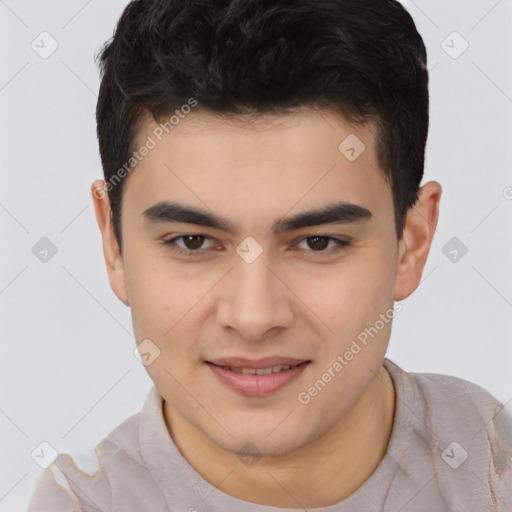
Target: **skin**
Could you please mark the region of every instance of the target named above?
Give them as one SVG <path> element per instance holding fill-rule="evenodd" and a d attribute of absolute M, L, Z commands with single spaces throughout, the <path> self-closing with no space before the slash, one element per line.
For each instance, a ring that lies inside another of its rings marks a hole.
<path fill-rule="evenodd" d="M 441 185 L 433 181 L 422 185 L 418 202 L 408 215 L 406 228 L 399 243 L 395 234 L 392 192 L 377 165 L 373 124 L 352 126 L 341 114 L 304 108 L 289 115 L 264 116 L 255 123 L 246 123 L 243 117 L 228 120 L 196 109 L 158 143 L 126 178 L 122 210 L 122 256 L 113 233 L 108 199 L 95 191 L 105 183 L 97 179 L 91 187 L 110 283 L 117 297 L 131 308 L 136 342 L 149 338 L 161 353 L 146 369 L 164 400 L 163 414 L 170 433 L 181 454 L 203 478 L 223 492 L 245 501 L 285 508 L 312 508 L 332 505 L 350 496 L 371 476 L 386 453 L 394 419 L 395 397 L 392 379 L 382 365 L 391 333 L 391 321 L 305 406 L 297 399 L 346 351 L 357 336 L 416 289 L 420 281 L 438 220 Z M 296 381 L 267 397 L 246 397 L 224 386 L 203 361 L 230 356 L 258 358 L 272 355 L 288 356 L 312 361 Z M 277 235 L 270 230 L 275 220 L 342 200 L 350 201 L 373 212 L 370 220 L 347 224 L 323 224 Z M 220 215 L 236 225 L 236 233 L 184 223 L 148 223 L 141 213 L 161 200 L 173 200 Z M 365 143 L 367 149 L 352 163 L 337 148 L 352 133 Z M 264 251 L 250 265 L 235 252 L 238 245 L 251 235 Z M 202 243 L 175 242 L 174 247 L 199 251 L 199 256 L 180 255 L 162 241 L 186 234 L 206 236 Z M 334 241 L 321 250 L 310 236 L 352 239 L 351 245 L 336 251 Z M 136 146 L 140 147 L 157 126 L 147 118 L 140 129 Z M 243 447 L 257 462 L 248 466 L 237 452 Z"/>

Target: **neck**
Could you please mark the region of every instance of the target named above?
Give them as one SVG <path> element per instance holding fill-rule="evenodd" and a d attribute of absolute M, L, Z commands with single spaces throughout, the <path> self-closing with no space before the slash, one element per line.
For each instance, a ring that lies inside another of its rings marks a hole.
<path fill-rule="evenodd" d="M 392 430 L 395 406 L 395 395 L 392 379 L 385 368 L 381 367 L 380 373 L 348 416 L 321 437 L 293 452 L 282 456 L 262 457 L 255 465 L 247 467 L 238 463 L 238 456 L 222 449 L 192 426 L 164 402 L 164 415 L 170 433 L 178 449 L 191 466 L 207 481 L 221 491 L 238 499 L 262 505 L 286 508 L 313 508 L 330 506 L 345 499 L 355 492 L 375 471 L 385 454 Z M 311 493 L 312 481 L 316 492 Z"/>

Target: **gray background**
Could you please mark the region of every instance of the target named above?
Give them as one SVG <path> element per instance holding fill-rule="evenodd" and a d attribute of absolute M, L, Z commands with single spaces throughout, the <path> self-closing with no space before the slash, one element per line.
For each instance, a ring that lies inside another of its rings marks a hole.
<path fill-rule="evenodd" d="M 2 353 L 0 360 L 0 511 L 24 510 L 36 476 L 42 471 L 30 456 L 43 440 L 72 455 L 92 453 L 96 444 L 127 417 L 139 411 L 152 382 L 132 352 L 135 346 L 129 309 L 119 302 L 109 287 L 89 189 L 91 182 L 102 175 L 95 132 L 94 113 L 99 82 L 93 56 L 109 36 L 127 1 L 73 0 L 0 0 L 0 39 L 2 50 L 0 77 L 1 147 L 0 223 L 2 232 L 0 282 Z M 444 187 L 439 225 L 420 288 L 403 303 L 403 310 L 395 320 L 388 357 L 407 370 L 451 374 L 476 382 L 507 404 L 512 398 L 512 272 L 512 158 L 509 150 L 512 142 L 512 0 L 403 0 L 427 45 L 431 75 L 431 125 L 424 182 L 437 179 Z M 43 59 L 30 46 L 44 30 L 50 33 L 60 46 L 49 58 Z M 48 237 L 59 251 L 44 264 L 31 249 L 44 237 Z M 470 47 L 459 56 L 465 42 L 452 32 L 457 31 Z M 461 242 L 469 249 L 462 258 Z M 455 236 L 456 246 L 446 245 Z"/>

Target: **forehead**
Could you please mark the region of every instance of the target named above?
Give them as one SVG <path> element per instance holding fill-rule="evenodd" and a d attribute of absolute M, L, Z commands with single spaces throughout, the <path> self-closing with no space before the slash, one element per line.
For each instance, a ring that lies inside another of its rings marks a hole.
<path fill-rule="evenodd" d="M 145 146 L 151 148 L 126 178 L 123 203 L 128 202 L 140 212 L 160 201 L 173 200 L 208 208 L 225 217 L 241 215 L 248 220 L 252 214 L 261 216 L 263 208 L 268 219 L 280 217 L 284 211 L 317 208 L 326 203 L 345 201 L 360 205 L 372 210 L 384 210 L 392 204 L 391 191 L 377 163 L 374 125 L 370 123 L 363 125 L 350 123 L 342 114 L 329 111 L 304 109 L 281 115 L 271 115 L 226 117 L 198 110 L 183 117 L 176 123 L 159 123 L 148 117 L 143 118 L 133 148 L 136 152 Z"/>

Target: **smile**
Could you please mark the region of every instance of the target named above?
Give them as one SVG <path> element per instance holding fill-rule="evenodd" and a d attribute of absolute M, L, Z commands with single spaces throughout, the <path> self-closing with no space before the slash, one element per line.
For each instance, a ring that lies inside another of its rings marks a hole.
<path fill-rule="evenodd" d="M 293 365 L 277 365 L 260 368 L 253 368 L 226 366 L 221 366 L 210 362 L 206 362 L 207 366 L 211 369 L 213 373 L 223 385 L 240 394 L 246 396 L 268 396 L 282 389 L 298 378 L 306 368 L 311 361 L 304 361 Z"/>
<path fill-rule="evenodd" d="M 274 366 L 266 368 L 241 368 L 237 367 L 221 366 L 221 368 L 227 369 L 238 373 L 242 373 L 248 375 L 267 375 L 280 372 L 284 370 L 288 370 L 293 367 L 289 365 L 282 366 L 284 365 L 277 365 L 279 366 Z M 294 367 L 299 365 L 293 365 Z"/>

